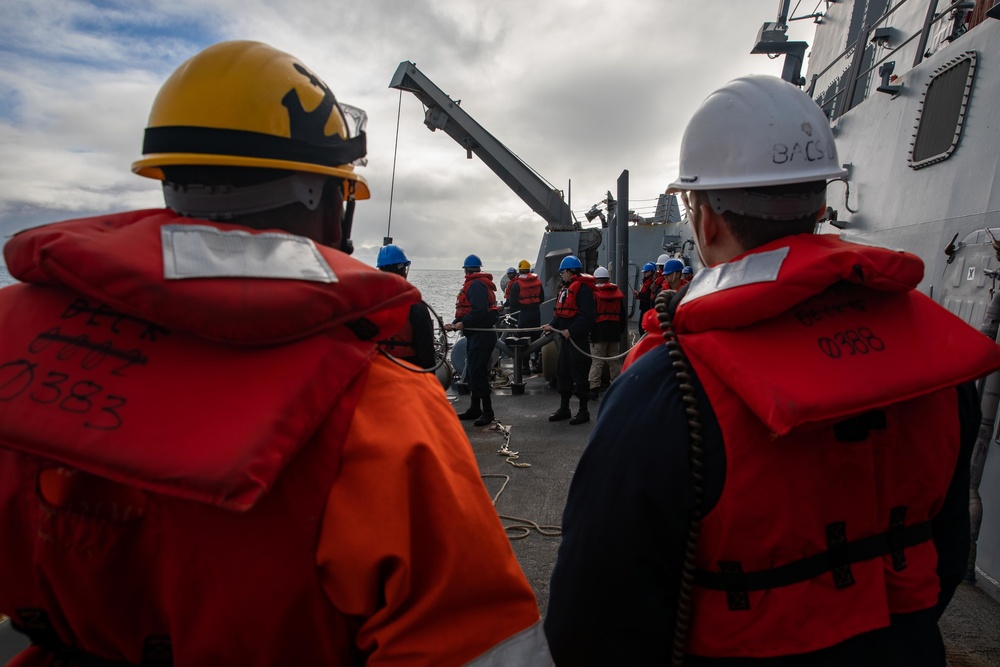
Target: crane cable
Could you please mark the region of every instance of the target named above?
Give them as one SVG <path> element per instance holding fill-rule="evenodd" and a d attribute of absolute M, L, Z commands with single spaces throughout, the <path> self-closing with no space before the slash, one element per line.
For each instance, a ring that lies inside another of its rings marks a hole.
<path fill-rule="evenodd" d="M 391 238 L 390 230 L 391 228 L 391 216 L 393 199 L 394 183 L 396 164 L 396 159 L 398 151 L 398 141 L 400 121 L 401 109 L 402 89 L 399 90 L 399 100 L 397 110 L 397 120 L 395 136 L 393 162 L 391 179 L 389 203 L 386 238 Z"/>

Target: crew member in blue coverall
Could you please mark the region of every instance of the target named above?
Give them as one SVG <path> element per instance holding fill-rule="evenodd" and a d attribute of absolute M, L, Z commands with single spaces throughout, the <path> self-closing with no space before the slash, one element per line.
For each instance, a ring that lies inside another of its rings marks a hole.
<path fill-rule="evenodd" d="M 434 368 L 437 362 L 434 345 L 433 325 L 427 304 L 421 301 L 410 306 L 407 323 L 403 331 L 394 335 L 383 341 L 379 341 L 381 349 L 395 357 L 426 369 Z M 382 271 L 396 274 L 406 278 L 411 264 L 403 249 L 395 244 L 388 244 L 380 248 L 376 261 L 377 268 Z"/>
<path fill-rule="evenodd" d="M 969 462 L 981 417 L 974 379 L 1000 366 L 997 345 L 915 290 L 923 271 L 921 260 L 907 253 L 843 242 L 837 236 L 811 234 L 825 207 L 826 180 L 843 177 L 828 121 L 812 100 L 799 89 L 775 77 L 751 76 L 735 80 L 709 96 L 692 118 L 681 144 L 680 176 L 668 191 L 681 191 L 704 270 L 672 297 L 668 311 L 691 369 L 683 379 L 658 331 L 606 394 L 588 447 L 576 468 L 563 518 L 563 536 L 552 578 L 545 630 L 558 667 L 669 664 L 672 653 L 689 665 L 871 666 L 944 667 L 946 659 L 937 621 L 964 575 L 969 547 Z M 678 603 L 692 516 L 701 519 L 689 597 Z M 672 652 L 671 630 L 682 628 Z M 691 406 L 701 413 L 692 426 Z"/>
<path fill-rule="evenodd" d="M 492 275 L 481 271 L 482 263 L 477 255 L 468 255 L 463 263 L 465 281 L 457 299 L 455 320 L 444 327 L 448 331 L 462 331 L 467 341 L 466 351 L 467 355 L 466 374 L 468 378 L 472 400 L 470 408 L 457 416 L 462 420 L 474 420 L 474 426 L 483 426 L 492 423 L 494 417 L 489 380 L 489 363 L 497 341 L 496 326 L 499 320 L 495 285 L 492 281 Z"/>
<path fill-rule="evenodd" d="M 561 262 L 559 270 L 563 286 L 557 298 L 552 320 L 542 327 L 545 333 L 555 330 L 561 334 L 557 367 L 557 386 L 561 399 L 560 407 L 549 417 L 550 421 L 568 420 L 572 426 L 590 421 L 588 408 L 589 392 L 589 374 L 591 362 L 589 354 L 589 339 L 596 317 L 596 304 L 592 289 L 594 277 L 583 274 L 582 262 L 574 256 L 567 256 Z M 576 415 L 571 415 L 570 400 L 575 393 L 579 400 L 579 409 Z"/>

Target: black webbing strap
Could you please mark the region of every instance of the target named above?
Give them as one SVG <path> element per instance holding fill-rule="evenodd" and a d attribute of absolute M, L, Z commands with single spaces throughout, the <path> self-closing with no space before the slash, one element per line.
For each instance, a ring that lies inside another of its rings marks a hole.
<path fill-rule="evenodd" d="M 846 540 L 843 524 L 832 524 L 827 527 L 828 551 L 820 553 L 770 569 L 744 572 L 737 561 L 719 562 L 720 571 L 716 572 L 698 569 L 695 573 L 695 584 L 710 590 L 726 591 L 731 596 L 743 596 L 750 591 L 768 590 L 798 583 L 818 577 L 828 572 L 833 573 L 835 584 L 839 589 L 851 585 L 854 580 L 849 568 L 851 564 L 870 560 L 892 553 L 894 569 L 898 571 L 906 567 L 903 549 L 915 546 L 932 539 L 931 521 L 908 526 L 902 524 L 907 508 L 899 507 L 892 510 L 889 530 L 866 538 L 851 542 Z M 740 604 L 733 609 L 749 609 L 749 604 Z"/>
<path fill-rule="evenodd" d="M 307 163 L 331 167 L 347 165 L 366 154 L 366 134 L 361 134 L 346 140 L 335 134 L 329 137 L 317 136 L 309 141 L 305 141 L 249 131 L 188 126 L 147 127 L 144 134 L 143 155 L 183 153 L 238 156 Z"/>
<path fill-rule="evenodd" d="M 846 522 L 835 522 L 826 526 L 826 533 L 829 564 L 835 586 L 838 590 L 849 587 L 855 583 L 851 568 L 850 549 L 846 534 Z"/>
<path fill-rule="evenodd" d="M 11 624 L 14 629 L 28 637 L 32 644 L 38 646 L 53 656 L 56 663 L 76 667 L 169 667 L 173 666 L 171 641 L 169 636 L 147 636 L 144 641 L 141 662 L 137 665 L 133 663 L 105 658 L 69 646 L 61 641 L 54 629 L 45 610 L 34 608 L 17 609 L 18 622 L 11 618 Z"/>
<path fill-rule="evenodd" d="M 894 570 L 898 572 L 906 568 L 905 547 L 905 517 L 908 509 L 905 506 L 892 508 L 890 516 L 890 526 L 888 534 L 889 539 Z"/>

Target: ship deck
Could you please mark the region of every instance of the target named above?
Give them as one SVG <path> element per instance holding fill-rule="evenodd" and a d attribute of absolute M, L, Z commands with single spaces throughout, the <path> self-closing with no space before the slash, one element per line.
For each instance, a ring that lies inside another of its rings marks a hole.
<path fill-rule="evenodd" d="M 514 551 L 536 594 L 541 613 L 545 614 L 548 597 L 549 578 L 561 540 L 559 536 L 562 513 L 575 467 L 586 446 L 593 428 L 597 405 L 592 401 L 589 407 L 592 419 L 589 423 L 569 426 L 568 421 L 549 422 L 547 417 L 559 407 L 559 393 L 546 387 L 547 382 L 541 375 L 525 378 L 525 394 L 513 396 L 510 389 L 495 389 L 493 400 L 496 423 L 490 427 L 475 427 L 469 422 L 463 422 L 482 474 L 484 483 L 509 534 Z M 448 396 L 454 400 L 459 413 L 466 408 L 470 400 L 468 395 L 457 395 L 451 389 Z M 501 452 L 504 448 L 518 453 L 515 460 Z M 574 414 L 579 402 L 574 398 L 571 405 Z M 542 530 L 531 527 L 528 521 L 538 525 Z M 528 529 L 517 528 L 528 524 Z"/>

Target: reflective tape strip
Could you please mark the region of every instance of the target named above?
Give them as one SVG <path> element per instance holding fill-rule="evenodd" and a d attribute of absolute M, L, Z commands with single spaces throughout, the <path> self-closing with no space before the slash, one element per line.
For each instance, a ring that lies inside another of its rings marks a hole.
<path fill-rule="evenodd" d="M 508 638 L 471 662 L 467 663 L 465 667 L 509 667 L 515 665 L 519 667 L 554 667 L 554 663 L 549 651 L 541 619 L 528 628 Z"/>
<path fill-rule="evenodd" d="M 165 279 L 236 277 L 294 279 L 328 283 L 337 282 L 337 277 L 311 240 L 296 235 L 272 232 L 257 234 L 237 230 L 223 231 L 207 225 L 163 225 L 161 232 Z"/>
<path fill-rule="evenodd" d="M 765 282 L 774 282 L 789 251 L 788 246 L 774 250 L 749 255 L 738 261 L 725 263 L 699 271 L 691 282 L 681 305 L 702 297 L 736 287 Z"/>

